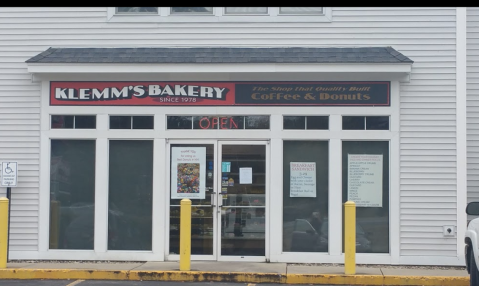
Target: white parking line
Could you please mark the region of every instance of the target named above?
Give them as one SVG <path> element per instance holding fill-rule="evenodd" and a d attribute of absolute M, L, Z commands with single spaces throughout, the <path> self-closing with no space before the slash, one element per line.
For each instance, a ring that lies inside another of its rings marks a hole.
<path fill-rule="evenodd" d="M 71 286 L 76 285 L 84 281 L 85 280 L 78 280 L 76 281 L 75 281 L 71 283 L 66 285 L 67 286 Z"/>

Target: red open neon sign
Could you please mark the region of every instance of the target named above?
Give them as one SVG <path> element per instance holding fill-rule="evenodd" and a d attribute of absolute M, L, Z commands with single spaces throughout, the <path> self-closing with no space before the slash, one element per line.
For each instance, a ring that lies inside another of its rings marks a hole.
<path fill-rule="evenodd" d="M 199 128 L 202 129 L 238 129 L 238 122 L 236 122 L 234 117 L 210 117 L 204 116 L 206 117 L 201 117 L 198 122 Z M 240 125 L 243 125 L 241 121 Z M 243 126 L 240 127 L 243 128 Z"/>

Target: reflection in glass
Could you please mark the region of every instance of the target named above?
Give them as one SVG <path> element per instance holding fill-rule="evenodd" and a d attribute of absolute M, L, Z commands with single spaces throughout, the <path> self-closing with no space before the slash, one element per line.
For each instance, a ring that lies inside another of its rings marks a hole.
<path fill-rule="evenodd" d="M 193 116 L 193 129 L 218 129 L 218 117 L 214 116 Z"/>
<path fill-rule="evenodd" d="M 213 7 L 171 7 L 171 13 L 174 14 L 182 13 L 197 14 L 212 14 L 213 10 Z"/>
<path fill-rule="evenodd" d="M 196 255 L 213 255 L 213 212 L 211 206 L 200 206 L 196 205 L 192 206 L 191 223 L 191 254 Z M 181 206 L 170 206 L 170 249 L 169 254 L 179 254 L 180 248 L 179 241 L 180 243 L 180 216 Z"/>
<path fill-rule="evenodd" d="M 308 116 L 306 117 L 306 121 L 307 129 L 310 130 L 328 130 L 329 128 L 329 117 L 327 116 Z"/>
<path fill-rule="evenodd" d="M 111 116 L 109 117 L 110 121 L 110 129 L 131 129 L 131 116 Z"/>
<path fill-rule="evenodd" d="M 268 10 L 268 8 L 266 7 L 225 7 L 225 14 L 267 14 Z"/>
<path fill-rule="evenodd" d="M 157 13 L 158 11 L 158 7 L 117 7 L 117 13 Z"/>
<path fill-rule="evenodd" d="M 227 172 L 222 172 L 221 185 L 221 193 L 220 197 L 222 202 L 221 215 L 221 255 L 260 256 L 265 256 L 265 195 L 266 165 L 265 161 L 266 151 L 265 145 L 222 145 L 222 162 L 230 162 L 230 170 Z M 251 183 L 240 183 L 240 168 L 251 168 Z"/>
<path fill-rule="evenodd" d="M 283 141 L 283 252 L 328 252 L 328 229 L 327 225 L 328 213 L 328 160 L 329 154 L 327 141 Z M 296 162 L 315 163 L 316 167 L 316 172 L 315 193 L 307 196 L 291 196 L 291 183 L 290 181 L 291 171 L 290 162 Z"/>
<path fill-rule="evenodd" d="M 153 129 L 154 127 L 154 116 L 133 116 L 132 119 L 132 129 Z"/>
<path fill-rule="evenodd" d="M 61 129 L 65 128 L 66 129 L 73 129 L 74 127 L 74 116 L 72 115 L 52 115 L 51 118 L 51 128 L 54 129 Z"/>
<path fill-rule="evenodd" d="M 75 129 L 95 129 L 96 127 L 96 116 L 86 115 L 75 115 L 75 119 L 74 126 Z"/>
<path fill-rule="evenodd" d="M 244 129 L 244 116 L 193 116 L 193 129 Z"/>
<path fill-rule="evenodd" d="M 287 130 L 288 129 L 295 129 L 304 130 L 306 125 L 305 124 L 305 116 L 283 116 L 283 129 Z"/>
<path fill-rule="evenodd" d="M 265 115 L 250 115 L 248 116 L 167 116 L 167 129 L 270 129 L 270 117 Z"/>
<path fill-rule="evenodd" d="M 219 119 L 220 123 L 224 123 L 220 125 L 220 129 L 244 129 L 244 120 L 245 116 L 220 116 Z"/>
<path fill-rule="evenodd" d="M 389 130 L 389 116 L 367 116 L 366 119 L 366 129 L 369 130 Z"/>
<path fill-rule="evenodd" d="M 382 207 L 362 207 L 356 204 L 356 218 L 357 222 L 356 229 L 356 251 L 359 253 L 363 252 L 382 253 L 389 253 L 389 141 L 342 141 L 342 181 L 343 189 L 342 191 L 343 203 L 347 201 L 348 197 L 348 182 L 349 178 L 348 163 L 348 154 L 381 154 L 383 159 L 381 172 L 382 172 Z"/>
<path fill-rule="evenodd" d="M 167 116 L 167 129 L 192 129 L 192 116 Z"/>
<path fill-rule="evenodd" d="M 214 181 L 214 145 L 210 144 L 198 144 L 194 145 L 180 144 L 171 144 L 170 151 L 176 147 L 206 147 L 206 168 L 205 199 L 191 199 L 192 207 L 191 240 L 191 255 L 197 255 L 201 254 L 206 255 L 213 255 L 213 211 L 212 200 Z M 170 199 L 170 220 L 169 243 L 169 254 L 179 254 L 179 241 L 180 219 L 180 209 L 181 199 Z M 171 168 L 171 158 L 170 160 L 170 169 Z M 177 178 L 171 178 L 173 181 Z"/>
<path fill-rule="evenodd" d="M 109 193 L 108 198 L 109 202 L 108 213 L 108 250 L 151 250 L 152 236 L 152 186 L 153 164 L 153 140 L 110 140 L 109 157 Z"/>
<path fill-rule="evenodd" d="M 49 245 L 50 249 L 93 249 L 94 241 L 95 174 L 95 140 L 60 140 L 56 139 L 51 141 L 50 178 L 50 230 Z"/>
<path fill-rule="evenodd" d="M 342 116 L 342 129 L 345 130 L 364 130 L 365 128 L 365 116 Z"/>
<path fill-rule="evenodd" d="M 245 129 L 269 129 L 270 127 L 270 118 L 269 116 L 261 115 L 251 115 L 245 117 Z"/>

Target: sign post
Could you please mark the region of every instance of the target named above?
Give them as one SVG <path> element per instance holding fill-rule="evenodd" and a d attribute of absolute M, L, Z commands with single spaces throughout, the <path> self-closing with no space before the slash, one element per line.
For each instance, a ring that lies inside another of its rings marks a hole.
<path fill-rule="evenodd" d="M 8 220 L 7 243 L 7 260 L 8 262 L 9 244 L 9 237 L 10 223 L 11 201 L 11 186 L 16 187 L 17 185 L 17 166 L 18 166 L 17 162 L 2 162 L 2 169 L 1 186 L 6 186 L 7 188 L 6 196 L 7 196 L 9 206 L 8 207 Z"/>

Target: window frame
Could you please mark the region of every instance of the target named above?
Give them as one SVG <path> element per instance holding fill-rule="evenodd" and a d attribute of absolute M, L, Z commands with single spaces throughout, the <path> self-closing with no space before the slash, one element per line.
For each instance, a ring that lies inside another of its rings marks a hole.
<path fill-rule="evenodd" d="M 97 115 L 95 114 L 62 114 L 64 113 L 59 114 L 55 113 L 56 114 L 51 113 L 53 114 L 49 114 L 49 118 L 50 124 L 49 129 L 56 130 L 85 130 L 83 129 L 89 130 L 93 130 L 97 129 Z M 71 117 L 73 121 L 72 122 L 72 127 L 54 127 L 53 121 L 54 117 L 55 116 L 63 116 L 65 120 L 67 117 Z M 79 117 L 89 117 L 94 118 L 94 127 L 77 127 L 77 118 Z"/>
<path fill-rule="evenodd" d="M 108 130 L 154 130 L 154 115 L 145 114 L 143 115 L 125 115 L 109 114 L 108 125 Z M 127 119 L 128 118 L 130 122 L 130 127 L 128 128 L 112 128 L 112 117 L 115 117 Z M 138 117 L 142 117 L 146 118 L 147 117 L 151 119 L 152 124 L 151 128 L 135 128 L 135 119 L 138 119 Z"/>
<path fill-rule="evenodd" d="M 331 7 L 323 7 L 323 14 L 280 14 L 280 7 L 267 7 L 267 14 L 261 14 L 233 13 L 235 14 L 226 13 L 224 7 L 213 7 L 213 14 L 207 14 L 196 13 L 188 14 L 175 14 L 170 11 L 171 7 L 158 7 L 158 13 L 130 13 L 132 14 L 123 13 L 119 14 L 115 12 L 117 7 L 107 7 L 107 22 L 136 22 L 140 23 L 149 22 L 160 22 L 170 23 L 175 22 L 179 23 L 190 22 L 272 22 L 283 22 L 287 23 L 294 22 L 332 22 L 332 11 Z"/>

